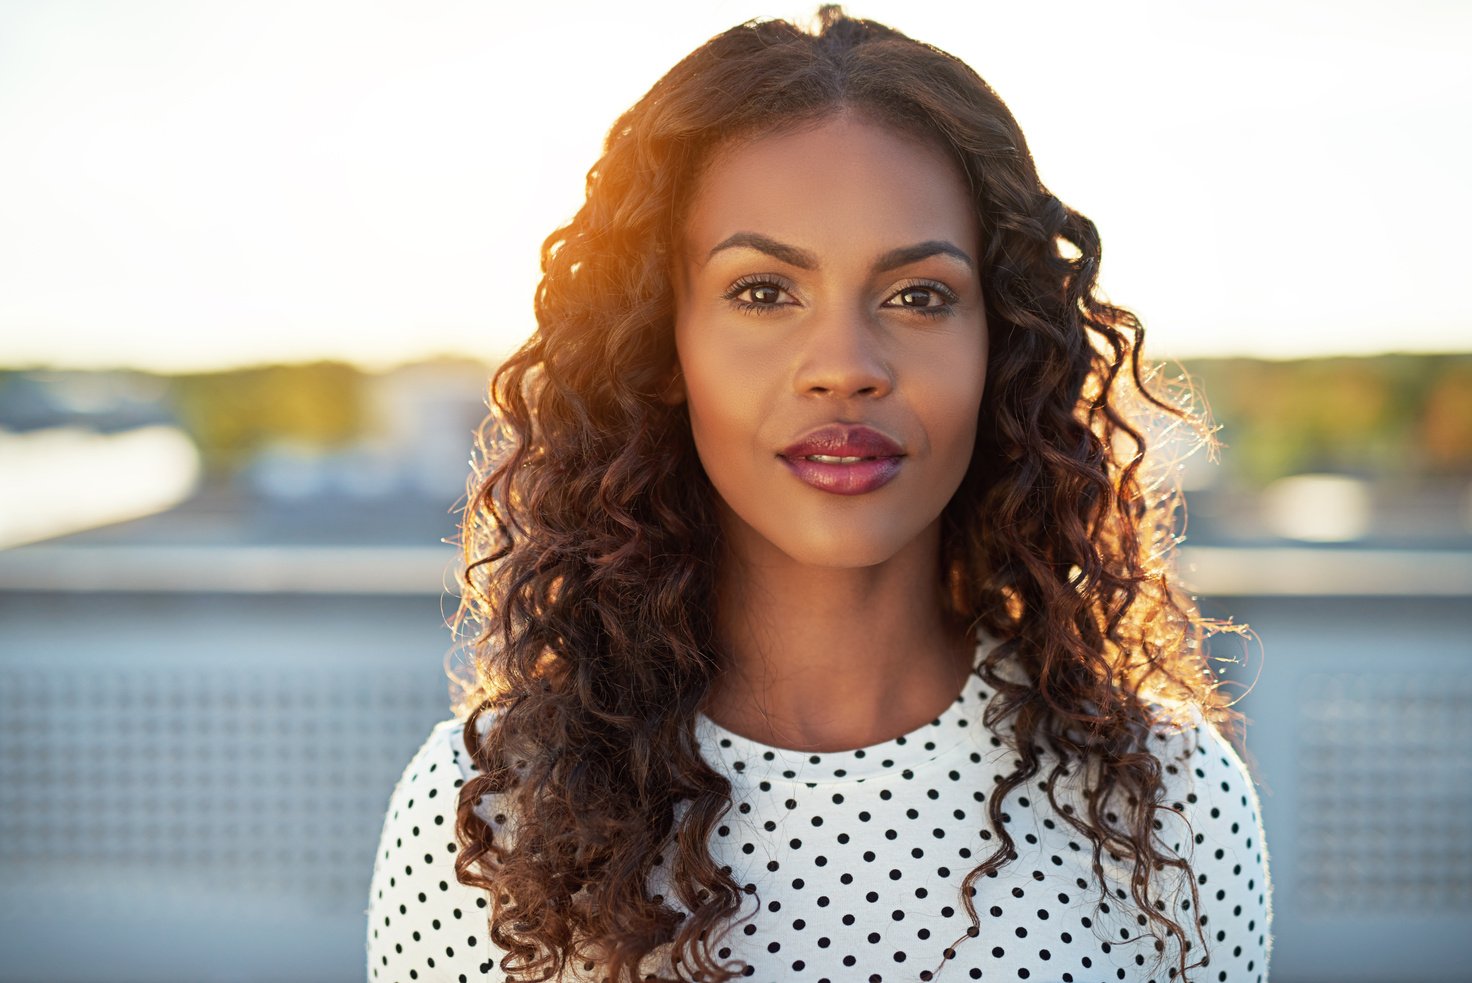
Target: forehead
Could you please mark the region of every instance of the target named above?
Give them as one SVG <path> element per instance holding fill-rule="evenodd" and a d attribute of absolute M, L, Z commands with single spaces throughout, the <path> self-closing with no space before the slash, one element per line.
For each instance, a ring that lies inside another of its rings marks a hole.
<path fill-rule="evenodd" d="M 683 233 L 687 255 L 699 269 L 711 247 L 736 231 L 755 231 L 820 252 L 876 250 L 932 239 L 948 239 L 969 250 L 979 249 L 980 231 L 967 179 L 958 162 L 929 140 L 911 130 L 849 113 L 809 125 L 743 141 L 717 153 L 704 168 L 685 213 Z"/>

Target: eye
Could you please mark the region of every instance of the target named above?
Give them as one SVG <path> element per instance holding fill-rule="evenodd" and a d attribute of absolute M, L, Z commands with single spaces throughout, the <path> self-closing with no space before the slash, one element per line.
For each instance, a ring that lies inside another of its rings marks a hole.
<path fill-rule="evenodd" d="M 789 292 L 790 285 L 778 278 L 768 275 L 754 275 L 740 278 L 723 294 L 723 299 L 729 301 L 739 310 L 766 313 L 794 304 Z"/>
<path fill-rule="evenodd" d="M 929 288 L 923 287 L 909 287 L 896 295 L 900 302 L 901 306 L 916 307 L 927 307 L 932 306 L 932 300 L 939 300 L 939 294 Z"/>
<path fill-rule="evenodd" d="M 938 316 L 951 313 L 952 307 L 959 299 L 955 293 L 941 284 L 933 281 L 914 281 L 900 286 L 889 298 L 884 306 L 893 308 L 898 307 L 926 316 Z"/>
<path fill-rule="evenodd" d="M 779 303 L 782 291 L 777 286 L 764 284 L 746 288 L 743 292 L 748 294 L 751 302 L 763 306 Z"/>

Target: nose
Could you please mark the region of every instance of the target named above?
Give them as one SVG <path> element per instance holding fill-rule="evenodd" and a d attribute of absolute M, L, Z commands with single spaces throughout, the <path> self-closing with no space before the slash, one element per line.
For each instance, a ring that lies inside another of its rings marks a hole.
<path fill-rule="evenodd" d="M 794 389 L 800 395 L 835 396 L 843 399 L 860 396 L 880 397 L 888 394 L 894 387 L 893 371 L 884 355 L 878 333 L 862 316 L 850 312 L 845 315 L 811 319 L 803 331 L 804 343 L 794 375 Z"/>

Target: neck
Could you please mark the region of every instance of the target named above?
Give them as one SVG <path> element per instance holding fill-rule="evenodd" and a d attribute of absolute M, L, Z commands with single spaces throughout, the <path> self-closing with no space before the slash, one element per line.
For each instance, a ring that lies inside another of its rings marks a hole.
<path fill-rule="evenodd" d="M 814 567 L 800 564 L 774 550 L 727 551 L 717 582 L 717 629 L 727 661 L 705 709 L 706 715 L 729 730 L 769 745 L 819 752 L 845 750 L 882 742 L 923 726 L 947 708 L 961 690 L 971 668 L 975 640 L 945 612 L 938 568 L 939 527 L 938 522 L 893 558 L 877 565 L 859 568 Z"/>

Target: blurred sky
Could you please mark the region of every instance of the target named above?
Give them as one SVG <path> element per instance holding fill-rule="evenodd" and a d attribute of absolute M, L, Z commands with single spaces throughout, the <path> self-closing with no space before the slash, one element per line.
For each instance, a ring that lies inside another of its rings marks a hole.
<path fill-rule="evenodd" d="M 0 0 L 0 365 L 131 366 L 178 370 L 333 356 L 375 367 L 442 351 L 496 358 L 528 334 L 540 241 L 578 207 L 585 176 L 613 119 L 683 55 L 713 34 L 751 16 L 810 17 L 817 5 L 782 2 L 465 2 Z M 857 0 L 845 6 L 959 55 L 991 83 L 1019 119 L 1050 190 L 1097 221 L 1104 239 L 1104 292 L 1145 319 L 1150 355 L 1296 355 L 1472 348 L 1462 237 L 1471 223 L 1472 3 L 1446 0 L 1189 3 Z"/>

